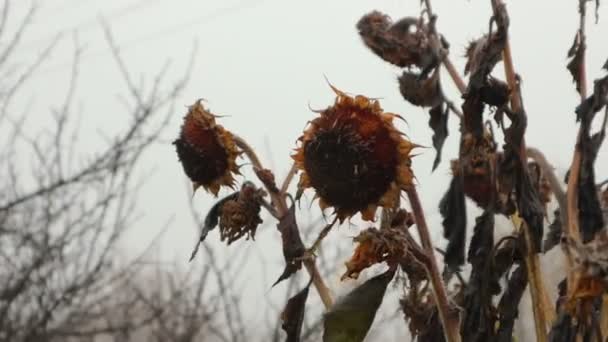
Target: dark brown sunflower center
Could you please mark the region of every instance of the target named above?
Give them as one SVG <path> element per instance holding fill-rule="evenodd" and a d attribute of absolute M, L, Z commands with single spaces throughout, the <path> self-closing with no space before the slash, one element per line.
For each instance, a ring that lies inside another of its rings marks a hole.
<path fill-rule="evenodd" d="M 178 156 L 182 164 L 184 171 L 189 178 L 194 182 L 205 185 L 210 183 L 223 175 L 228 168 L 228 156 L 226 150 L 219 143 L 212 131 L 207 129 L 199 129 L 195 138 L 191 139 L 186 136 L 182 136 L 174 142 Z"/>
<path fill-rule="evenodd" d="M 396 174 L 396 159 L 390 158 L 389 162 L 377 157 L 386 153 L 394 155 L 395 146 L 391 144 L 387 146 L 380 137 L 373 135 L 365 141 L 349 126 L 333 129 L 321 130 L 304 146 L 305 168 L 311 183 L 320 197 L 330 205 L 342 210 L 355 212 L 366 208 L 370 203 L 377 202 L 388 189 Z M 393 149 L 393 151 L 378 151 L 378 149 Z"/>

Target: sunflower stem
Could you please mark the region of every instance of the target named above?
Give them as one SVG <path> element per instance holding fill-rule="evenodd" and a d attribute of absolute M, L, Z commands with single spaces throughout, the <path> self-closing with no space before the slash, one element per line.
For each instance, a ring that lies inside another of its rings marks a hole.
<path fill-rule="evenodd" d="M 527 247 L 527 254 L 525 258 L 530 286 L 537 341 L 547 341 L 547 327 L 552 326 L 553 312 L 548 306 L 553 306 L 546 301 L 547 296 L 540 267 L 539 257 L 532 247 L 532 239 L 529 225 L 522 219 L 522 227 Z M 506 79 L 511 90 L 510 99 L 510 104 L 513 111 L 518 112 L 523 111 L 522 99 L 514 67 L 509 39 L 507 36 L 503 51 L 503 61 Z M 527 165 L 527 153 L 525 137 L 522 137 L 520 155 L 522 165 Z M 491 0 L 492 8 L 495 16 L 500 7 L 505 6 L 502 0 Z"/>
<path fill-rule="evenodd" d="M 316 265 L 314 259 L 307 258 L 302 261 L 311 278 L 314 285 L 326 309 L 329 309 L 333 304 L 333 300 L 330 291 L 325 282 Z M 288 214 L 288 208 L 283 189 L 278 192 L 270 187 L 268 185 L 266 181 L 260 179 L 267 189 L 278 217 L 283 217 Z M 251 162 L 254 170 L 264 170 L 263 165 L 254 150 L 245 140 L 240 137 L 235 135 L 234 140 L 237 146 L 241 149 Z M 297 234 L 300 234 L 298 229 Z"/>
<path fill-rule="evenodd" d="M 433 12 L 432 5 L 430 0 L 424 0 L 424 2 L 429 20 L 431 31 L 431 43 L 434 49 L 438 54 L 442 64 L 443 64 L 451 78 L 461 94 L 464 94 L 466 90 L 466 85 L 463 79 L 460 75 L 455 67 L 442 47 L 436 28 L 435 23 L 437 18 Z"/>
<path fill-rule="evenodd" d="M 459 315 L 454 312 L 449 303 L 447 291 L 442 279 L 434 253 L 434 250 L 428 228 L 418 194 L 414 186 L 410 186 L 406 191 L 412 210 L 422 246 L 427 256 L 428 260 L 426 268 L 433 290 L 433 294 L 438 311 L 444 330 L 445 337 L 447 342 L 461 342 Z"/>

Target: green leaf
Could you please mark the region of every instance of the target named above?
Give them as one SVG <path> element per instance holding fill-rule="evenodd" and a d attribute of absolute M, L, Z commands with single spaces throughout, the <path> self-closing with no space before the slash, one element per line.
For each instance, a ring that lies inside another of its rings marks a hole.
<path fill-rule="evenodd" d="M 341 300 L 337 302 L 329 312 L 324 315 L 324 327 L 323 342 L 358 342 L 363 341 L 373 322 L 377 311 L 383 299 L 387 286 L 393 278 L 395 271 L 392 269 L 382 274 L 370 279 L 360 286 L 355 289 Z"/>

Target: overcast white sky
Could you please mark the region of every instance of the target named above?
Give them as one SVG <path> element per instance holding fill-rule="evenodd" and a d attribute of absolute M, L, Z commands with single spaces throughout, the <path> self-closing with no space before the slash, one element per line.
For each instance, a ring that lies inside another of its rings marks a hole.
<path fill-rule="evenodd" d="M 145 158 L 145 169 L 154 171 L 143 191 L 139 209 L 143 215 L 127 246 L 133 250 L 141 249 L 167 219 L 174 215 L 173 223 L 161 242 L 166 258 L 185 261 L 196 235 L 188 210 L 189 189 L 185 187 L 185 177 L 170 143 L 177 135 L 185 108 L 198 98 L 206 98 L 212 112 L 230 116 L 221 120 L 223 125 L 247 139 L 281 178 L 290 166 L 290 155 L 304 126 L 314 116 L 307 107 L 323 108 L 333 101 L 333 96 L 324 79 L 324 75 L 340 89 L 382 99 L 385 110 L 402 114 L 410 124 L 400 126 L 414 142 L 431 147 L 431 132 L 427 125 L 427 114 L 421 109 L 410 106 L 400 97 L 396 80 L 399 70 L 380 60 L 363 46 L 354 25 L 362 15 L 374 9 L 380 10 L 396 18 L 420 13 L 418 0 L 320 0 L 298 1 L 258 0 L 231 1 L 169 0 L 39 0 L 40 9 L 20 51 L 25 59 L 32 58 L 59 32 L 66 33 L 58 49 L 29 86 L 28 91 L 41 118 L 50 115 L 49 106 L 59 102 L 67 85 L 73 47 L 71 35 L 74 31 L 85 48 L 77 97 L 83 111 L 83 148 L 92 148 L 101 141 L 98 132 L 118 130 L 127 119 L 117 96 L 127 91 L 110 54 L 99 20 L 102 16 L 108 22 L 132 72 L 150 80 L 168 59 L 173 61 L 169 79 L 178 77 L 186 64 L 194 41 L 198 42 L 198 56 L 191 81 L 179 104 L 184 106 L 176 112 L 165 135 L 166 143 L 155 147 Z M 570 163 L 576 131 L 573 110 L 579 100 L 566 68 L 566 54 L 574 36 L 578 20 L 577 0 L 507 1 L 511 21 L 510 32 L 516 70 L 522 75 L 524 100 L 529 117 L 528 144 L 542 149 L 554 164 L 563 169 Z M 491 1 L 434 0 L 434 8 L 439 17 L 438 28 L 451 43 L 451 56 L 459 70 L 463 70 L 465 45 L 487 31 Z M 434 152 L 431 148 L 413 161 L 425 210 L 438 238 L 440 227 L 436 206 L 448 183 L 448 159 L 455 156 L 458 146 L 457 122 L 450 120 L 451 134 L 444 150 L 444 161 L 435 173 L 430 173 Z M 588 28 L 588 76 L 590 80 L 601 76 L 600 67 L 608 57 L 606 38 L 608 28 L 605 7 L 600 8 L 600 24 L 593 24 L 593 8 L 591 4 Z M 259 234 L 264 258 L 282 263 L 276 231 L 271 227 Z M 203 213 L 212 203 L 212 197 L 202 191 L 196 195 L 196 205 Z M 608 175 L 607 149 L 603 149 L 598 160 L 598 175 Z M 343 226 L 333 237 L 340 239 L 355 235 L 355 231 Z M 457 91 L 445 76 L 444 86 L 452 99 L 458 101 Z M 13 1 L 16 18 L 29 1 Z M 270 284 L 260 284 L 266 290 Z M 218 236 L 210 233 L 209 240 Z"/>

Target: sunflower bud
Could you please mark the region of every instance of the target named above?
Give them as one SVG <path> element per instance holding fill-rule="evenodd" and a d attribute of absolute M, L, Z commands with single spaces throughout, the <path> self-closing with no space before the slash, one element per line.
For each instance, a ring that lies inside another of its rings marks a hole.
<path fill-rule="evenodd" d="M 233 175 L 239 173 L 235 158 L 239 155 L 231 133 L 215 122 L 216 117 L 202 106 L 201 101 L 199 100 L 190 107 L 184 119 L 179 138 L 174 143 L 180 161 L 186 174 L 193 183 L 194 190 L 201 187 L 217 196 L 220 186 L 234 187 L 235 181 Z"/>
<path fill-rule="evenodd" d="M 301 144 L 293 157 L 297 168 L 302 172 L 298 186 L 300 192 L 309 187 L 314 188 L 321 208 L 333 207 L 341 222 L 361 211 L 364 220 L 373 220 L 378 206 L 391 207 L 396 203 L 401 189 L 411 186 L 413 176 L 410 166 L 410 151 L 417 146 L 404 139 L 402 135 L 393 125 L 394 114 L 383 112 L 378 101 L 361 95 L 351 97 L 332 87 L 337 96 L 334 105 L 321 112 L 320 116 L 310 122 L 309 126 L 299 140 Z"/>

